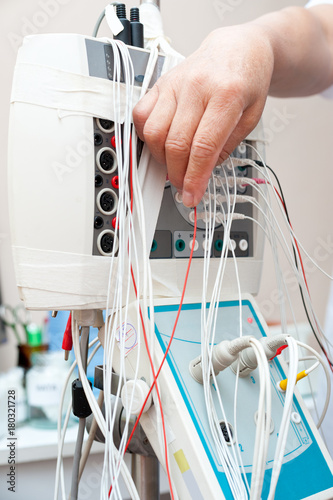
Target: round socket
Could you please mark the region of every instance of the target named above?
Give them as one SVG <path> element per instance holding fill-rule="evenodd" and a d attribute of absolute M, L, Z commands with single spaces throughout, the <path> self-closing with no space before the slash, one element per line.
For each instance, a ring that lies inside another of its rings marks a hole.
<path fill-rule="evenodd" d="M 217 252 L 221 252 L 223 247 L 223 240 L 219 239 L 216 239 L 214 245 L 215 249 Z"/>
<path fill-rule="evenodd" d="M 114 130 L 114 122 L 106 119 L 96 119 L 96 122 L 98 127 L 102 132 L 107 133 L 112 133 Z"/>
<path fill-rule="evenodd" d="M 176 250 L 179 252 L 181 252 L 185 250 L 186 245 L 184 240 L 182 239 L 178 239 L 175 244 Z"/>
<path fill-rule="evenodd" d="M 96 176 L 95 174 L 95 188 L 101 187 L 103 184 L 103 177 L 101 175 L 97 174 Z"/>
<path fill-rule="evenodd" d="M 96 216 L 94 220 L 94 228 L 97 229 L 101 229 L 103 226 L 104 225 L 104 221 L 102 217 L 98 216 Z"/>
<path fill-rule="evenodd" d="M 118 204 L 118 198 L 115 192 L 109 188 L 104 188 L 98 193 L 96 201 L 97 205 L 97 206 L 100 212 L 105 215 L 110 215 L 116 212 Z"/>
<path fill-rule="evenodd" d="M 117 252 L 118 248 L 118 240 L 114 232 L 110 230 L 103 230 L 99 235 L 97 241 L 97 247 L 100 253 L 105 256 L 111 256 L 113 252 L 114 254 Z"/>
<path fill-rule="evenodd" d="M 108 174 L 112 173 L 116 170 L 117 166 L 117 158 L 116 154 L 112 149 L 108 147 L 104 147 L 99 150 L 96 157 L 96 161 L 98 169 L 103 173 Z"/>
<path fill-rule="evenodd" d="M 94 145 L 96 146 L 100 146 L 103 142 L 103 138 L 100 133 L 95 133 L 94 136 Z"/>

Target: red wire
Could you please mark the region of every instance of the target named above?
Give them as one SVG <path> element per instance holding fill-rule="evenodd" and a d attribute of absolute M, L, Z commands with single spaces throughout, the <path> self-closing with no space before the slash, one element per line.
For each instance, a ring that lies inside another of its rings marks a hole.
<path fill-rule="evenodd" d="M 143 331 L 145 344 L 153 376 L 153 383 L 144 402 L 140 412 L 137 418 L 125 448 L 125 453 L 134 434 L 148 399 L 152 391 L 154 386 L 156 386 L 156 391 L 160 407 L 163 432 L 163 437 L 165 448 L 166 469 L 170 490 L 171 499 L 174 500 L 171 478 L 168 462 L 168 448 L 165 427 L 165 422 L 159 390 L 157 384 L 157 380 L 171 345 L 178 321 L 185 293 L 188 277 L 193 255 L 194 247 L 193 243 L 191 251 L 184 283 L 183 290 L 179 307 L 172 334 L 164 356 L 161 364 L 156 375 L 155 373 L 153 361 L 151 357 L 141 308 L 141 304 L 139 307 L 140 318 Z M 132 171 L 132 142 L 130 138 L 130 180 L 131 202 L 131 213 L 133 209 L 133 194 Z M 131 267 L 131 274 L 136 297 L 138 297 L 137 293 L 137 289 L 132 266 Z M 196 208 L 194 209 L 195 217 L 195 222 L 193 240 L 195 242 L 197 223 Z M 112 489 L 112 485 L 111 485 L 108 496 L 110 496 Z"/>
<path fill-rule="evenodd" d="M 126 448 L 127 449 L 130 442 L 134 434 L 136 428 L 139 422 L 139 420 L 143 412 L 145 406 L 154 386 L 163 366 L 171 346 L 172 341 L 174 337 L 180 314 L 187 285 L 188 277 L 192 260 L 194 248 L 194 244 L 193 243 L 190 255 L 186 274 L 184 282 L 184 285 L 179 306 L 176 318 L 171 336 L 166 350 L 160 366 L 157 372 L 156 376 L 143 404 L 141 410 L 135 423 L 134 427 L 130 436 L 127 443 Z M 196 208 L 194 209 L 195 217 L 195 223 L 194 230 L 193 241 L 195 241 L 196 235 L 197 223 L 197 219 Z"/>

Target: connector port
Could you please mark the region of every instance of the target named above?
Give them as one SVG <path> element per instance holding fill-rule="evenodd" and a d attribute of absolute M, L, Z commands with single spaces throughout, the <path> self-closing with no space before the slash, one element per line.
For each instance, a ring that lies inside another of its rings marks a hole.
<path fill-rule="evenodd" d="M 178 239 L 175 244 L 176 250 L 179 252 L 181 252 L 185 250 L 186 245 L 183 239 Z"/>
<path fill-rule="evenodd" d="M 98 193 L 96 202 L 98 207 L 99 211 L 105 215 L 110 215 L 116 212 L 118 203 L 118 198 L 115 192 L 108 188 L 105 188 Z"/>
<path fill-rule="evenodd" d="M 117 167 L 117 158 L 115 153 L 111 148 L 107 147 L 100 149 L 97 154 L 96 161 L 98 169 L 103 173 L 108 174 L 109 174 L 115 171 Z"/>
<path fill-rule="evenodd" d="M 100 253 L 105 256 L 110 256 L 113 252 L 114 254 L 117 252 L 118 248 L 118 241 L 116 236 L 114 232 L 110 230 L 104 230 L 99 236 L 97 242 L 97 247 Z"/>
<path fill-rule="evenodd" d="M 96 146 L 100 146 L 103 142 L 103 138 L 100 133 L 95 133 L 94 136 L 94 145 Z"/>
<path fill-rule="evenodd" d="M 101 175 L 97 174 L 95 177 L 95 188 L 101 187 L 103 184 L 103 179 Z"/>
<path fill-rule="evenodd" d="M 104 221 L 102 217 L 98 216 L 96 216 L 94 220 L 94 228 L 97 229 L 101 229 L 103 226 L 104 225 Z"/>
<path fill-rule="evenodd" d="M 102 132 L 107 133 L 112 133 L 114 130 L 114 122 L 106 119 L 96 119 L 96 121 L 97 125 Z"/>
<path fill-rule="evenodd" d="M 221 252 L 223 247 L 223 240 L 219 239 L 217 239 L 214 244 L 215 249 L 217 252 Z"/>

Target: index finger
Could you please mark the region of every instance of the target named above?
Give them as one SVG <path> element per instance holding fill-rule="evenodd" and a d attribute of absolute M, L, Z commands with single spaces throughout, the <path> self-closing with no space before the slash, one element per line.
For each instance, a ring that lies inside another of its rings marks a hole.
<path fill-rule="evenodd" d="M 229 103 L 229 106 L 225 108 L 218 104 L 210 101 L 203 115 L 195 134 L 193 138 L 189 160 L 184 180 L 182 197 L 184 205 L 189 206 L 195 206 L 201 201 L 207 186 L 212 171 L 215 166 L 228 139 L 239 122 L 242 115 L 242 110 L 238 103 Z M 231 153 L 226 151 L 226 158 Z"/>

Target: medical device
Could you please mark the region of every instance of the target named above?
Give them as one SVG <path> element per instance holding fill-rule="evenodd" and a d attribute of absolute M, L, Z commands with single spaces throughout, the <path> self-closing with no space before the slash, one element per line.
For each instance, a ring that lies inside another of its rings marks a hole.
<path fill-rule="evenodd" d="M 100 433 L 107 450 L 101 481 L 101 498 L 120 498 L 119 477 L 121 473 L 133 498 L 140 498 L 123 461 L 124 453 L 134 445 L 131 437 L 140 421 L 140 437 L 132 451 L 155 455 L 167 472 L 172 498 L 189 499 L 333 498 L 332 462 L 296 387 L 299 344 L 285 331 L 272 338 L 253 298 L 259 289 L 265 237 L 272 246 L 281 290 L 288 296 L 279 272 L 277 245 L 286 240 L 272 210 L 273 182 L 263 160 L 264 150 L 258 128 L 238 147 L 227 161 L 215 167 L 205 195 L 196 209 L 183 206 L 181 196 L 168 180 L 165 168 L 155 163 L 146 146 L 137 139 L 132 123 L 132 108 L 161 75 L 182 60 L 161 33 L 146 38 L 146 48 L 128 46 L 118 41 L 72 34 L 56 34 L 28 36 L 19 52 L 13 81 L 9 138 L 9 191 L 13 252 L 20 296 L 28 309 L 72 310 L 71 326 L 80 379 L 73 389 L 74 405 L 81 420 L 70 497 L 79 499 L 80 456 L 85 420 L 92 413 L 91 434 Z M 99 341 L 104 349 L 104 366 L 97 368 L 95 385 L 103 390 L 104 411 L 95 400 L 86 377 L 88 327 L 99 327 Z M 141 13 L 146 20 L 151 16 L 160 27 L 160 14 L 154 2 L 141 5 Z M 287 245 L 285 252 L 302 288 L 305 280 L 294 263 Z M 106 11 L 110 26 L 117 26 L 112 5 Z M 304 297 L 312 319 L 319 328 L 306 291 Z M 289 367 L 279 354 L 283 348 L 287 350 Z M 61 443 L 56 479 L 61 477 Z M 124 19 L 124 8 L 118 9 L 118 21 Z M 287 226 L 294 246 L 297 238 Z M 304 376 L 322 363 L 321 358 Z"/>

